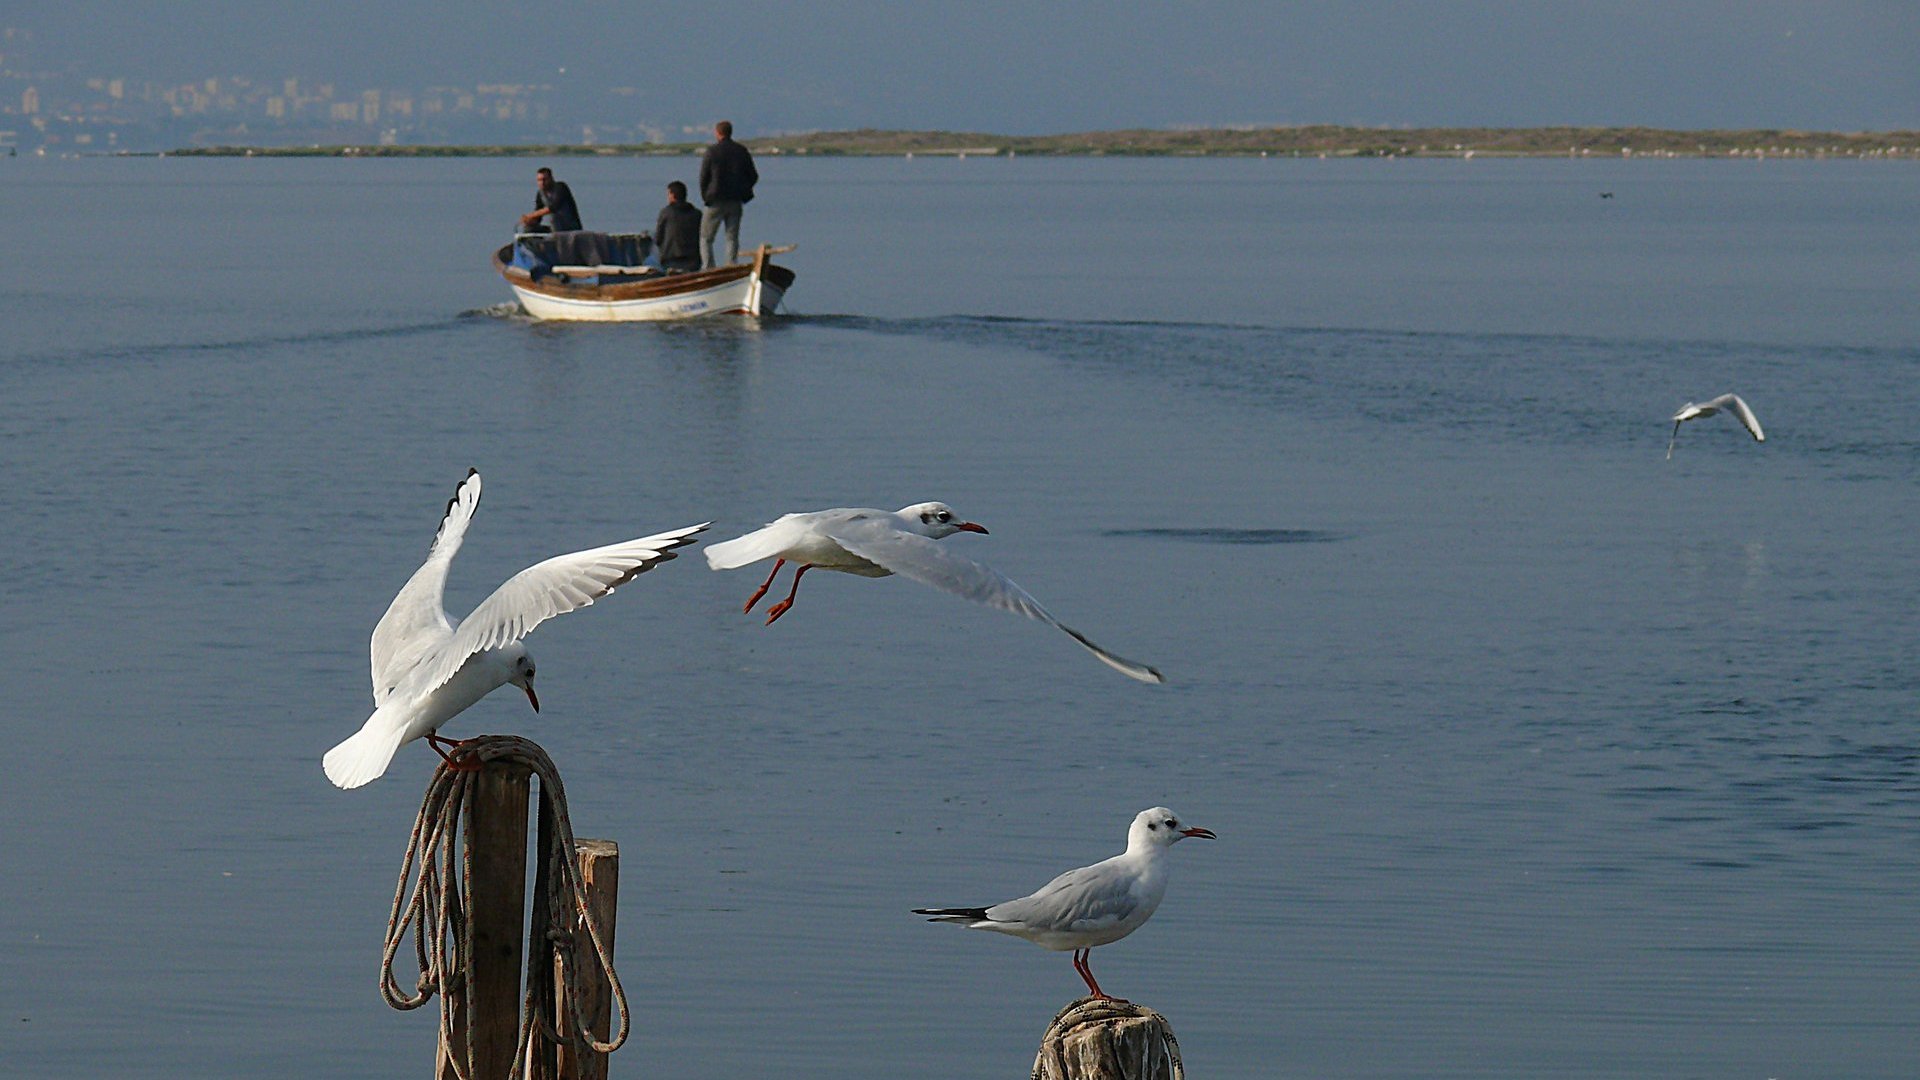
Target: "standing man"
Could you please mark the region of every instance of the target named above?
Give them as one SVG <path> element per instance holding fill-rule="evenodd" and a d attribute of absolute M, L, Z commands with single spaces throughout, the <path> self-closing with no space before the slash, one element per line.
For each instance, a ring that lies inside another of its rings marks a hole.
<path fill-rule="evenodd" d="M 577 231 L 583 229 L 574 199 L 567 184 L 556 181 L 550 168 L 542 167 L 536 172 L 536 205 L 533 211 L 519 218 L 522 229 L 528 231 L 540 231 L 539 219 L 550 216 L 552 232 Z"/>
<path fill-rule="evenodd" d="M 662 268 L 666 272 L 694 271 L 702 268 L 699 241 L 703 215 L 687 202 L 688 189 L 682 181 L 674 180 L 667 185 L 668 202 L 657 217 L 654 237 Z"/>
<path fill-rule="evenodd" d="M 732 140 L 732 123 L 722 120 L 714 126 L 715 142 L 705 150 L 700 173 L 700 186 L 705 207 L 701 223 L 700 238 L 703 269 L 716 266 L 712 243 L 723 222 L 727 230 L 727 261 L 730 265 L 738 258 L 739 234 L 743 205 L 753 198 L 753 188 L 759 178 L 750 153 L 745 147 Z"/>

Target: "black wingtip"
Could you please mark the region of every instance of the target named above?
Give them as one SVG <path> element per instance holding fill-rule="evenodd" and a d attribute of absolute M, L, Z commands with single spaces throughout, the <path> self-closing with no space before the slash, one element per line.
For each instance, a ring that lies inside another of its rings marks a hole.
<path fill-rule="evenodd" d="M 467 483 L 477 477 L 478 473 L 477 467 L 470 466 L 467 474 L 456 486 L 454 494 L 449 499 L 440 523 L 436 528 L 435 541 L 437 543 L 444 529 L 446 522 L 459 502 L 461 492 Z"/>
<path fill-rule="evenodd" d="M 912 913 L 938 918 L 953 918 L 958 917 L 985 921 L 987 917 L 987 909 L 983 907 L 975 908 L 919 909 L 912 909 Z"/>

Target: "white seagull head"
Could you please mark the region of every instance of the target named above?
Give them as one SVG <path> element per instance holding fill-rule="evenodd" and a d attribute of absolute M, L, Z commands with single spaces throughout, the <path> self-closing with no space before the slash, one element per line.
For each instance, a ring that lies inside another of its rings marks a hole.
<path fill-rule="evenodd" d="M 1167 807 L 1155 807 L 1138 813 L 1130 828 L 1128 838 L 1128 851 L 1142 851 L 1166 848 L 1186 837 L 1217 839 L 1213 832 L 1204 828 L 1183 826 L 1178 816 Z"/>
<path fill-rule="evenodd" d="M 905 520 L 907 529 L 933 539 L 940 539 L 962 531 L 987 534 L 987 529 L 975 523 L 964 520 L 946 504 L 936 501 L 910 505 L 898 511 L 898 516 Z"/>
<path fill-rule="evenodd" d="M 504 682 L 517 686 L 524 691 L 533 709 L 537 714 L 540 710 L 538 699 L 533 686 L 535 663 L 521 642 L 513 642 L 497 650 L 497 661 L 505 672 Z"/>

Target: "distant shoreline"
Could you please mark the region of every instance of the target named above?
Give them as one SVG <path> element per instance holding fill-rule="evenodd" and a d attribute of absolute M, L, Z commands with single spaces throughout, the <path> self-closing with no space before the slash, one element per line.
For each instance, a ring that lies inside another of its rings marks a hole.
<path fill-rule="evenodd" d="M 951 156 L 1162 157 L 1543 157 L 1612 158 L 1640 156 L 1758 158 L 1880 157 L 1920 159 L 1920 132 L 1818 132 L 1778 129 L 1684 131 L 1637 127 L 1460 128 L 1381 129 L 1332 126 L 1303 126 L 1246 129 L 1128 130 L 1040 136 L 1010 136 L 973 132 L 864 130 L 795 134 L 742 140 L 757 155 L 867 157 Z M 400 145 L 236 146 L 190 147 L 163 153 L 178 156 L 357 157 L 490 157 L 681 156 L 700 152 L 703 141 L 673 144 L 404 146 Z"/>

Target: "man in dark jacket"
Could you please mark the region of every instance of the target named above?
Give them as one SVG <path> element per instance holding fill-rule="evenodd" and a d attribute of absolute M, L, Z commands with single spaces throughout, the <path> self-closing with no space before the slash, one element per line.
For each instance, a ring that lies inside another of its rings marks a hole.
<path fill-rule="evenodd" d="M 565 183 L 556 181 L 550 168 L 542 167 L 536 172 L 536 205 L 533 211 L 520 217 L 520 224 L 524 231 L 540 231 L 539 221 L 542 217 L 551 216 L 550 229 L 555 232 L 577 231 L 583 228 L 570 188 Z"/>
<path fill-rule="evenodd" d="M 722 120 L 715 125 L 715 142 L 705 150 L 700 173 L 700 188 L 705 206 L 700 231 L 702 266 L 709 269 L 715 265 L 713 241 L 723 223 L 727 230 L 727 263 L 731 263 L 738 258 L 739 233 L 744 203 L 753 199 L 753 188 L 759 177 L 749 150 L 732 140 L 732 123 Z"/>
<path fill-rule="evenodd" d="M 699 242 L 702 213 L 687 202 L 688 189 L 682 181 L 674 180 L 667 185 L 668 202 L 657 217 L 654 237 L 663 270 L 670 272 L 698 270 L 702 267 Z"/>

